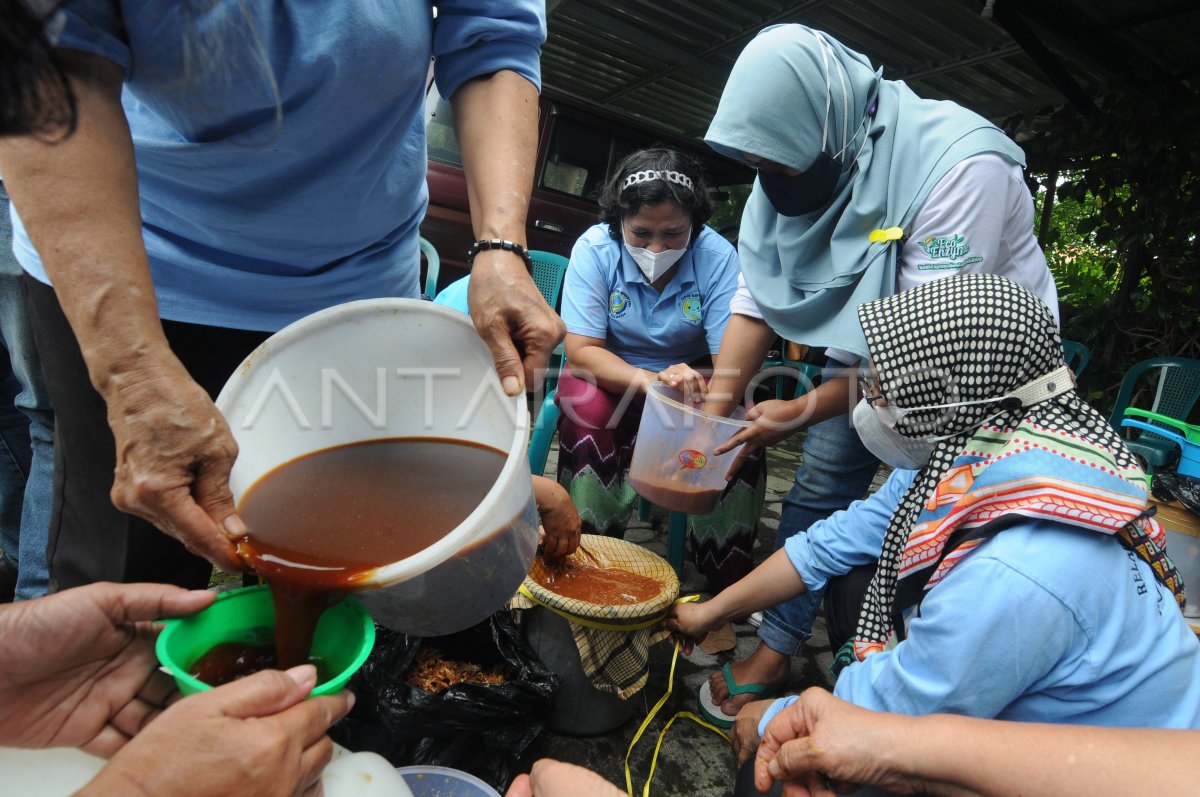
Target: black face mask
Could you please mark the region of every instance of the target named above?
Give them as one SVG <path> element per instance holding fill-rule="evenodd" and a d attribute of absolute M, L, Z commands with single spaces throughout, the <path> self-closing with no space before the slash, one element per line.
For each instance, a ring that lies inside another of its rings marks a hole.
<path fill-rule="evenodd" d="M 812 212 L 827 205 L 833 198 L 842 169 L 841 164 L 823 151 L 808 169 L 796 176 L 790 176 L 780 173 L 769 173 L 759 170 L 758 175 L 759 183 L 767 198 L 778 213 L 785 216 L 793 217 Z"/>

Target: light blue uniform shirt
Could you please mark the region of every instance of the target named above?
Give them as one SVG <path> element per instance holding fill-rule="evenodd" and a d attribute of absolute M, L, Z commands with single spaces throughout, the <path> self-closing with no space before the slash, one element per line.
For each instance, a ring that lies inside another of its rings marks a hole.
<path fill-rule="evenodd" d="M 469 304 L 468 299 L 470 274 L 451 283 L 441 290 L 433 299 L 434 303 L 446 306 L 460 311 L 465 314 L 469 314 Z"/>
<path fill-rule="evenodd" d="M 894 648 L 846 667 L 836 684 L 834 694 L 865 708 L 916 715 L 940 712 L 1011 720 L 1134 727 L 1200 728 L 1200 646 L 1167 589 L 1159 584 L 1148 566 L 1110 537 L 1061 524 L 1033 520 L 1005 529 L 969 554 L 909 613 L 907 638 Z M 916 472 L 896 470 L 879 492 L 786 541 L 787 554 L 806 584 L 817 589 L 833 577 L 878 557 L 888 520 Z M 785 698 L 774 705 L 760 728 L 790 701 Z"/>
<path fill-rule="evenodd" d="M 472 77 L 510 68 L 539 86 L 539 53 L 545 34 L 544 3 L 533 0 L 441 0 L 435 26 L 429 3 L 356 0 L 314 3 L 303 0 L 217 0 L 211 3 L 145 3 L 138 0 L 75 0 L 66 4 L 67 22 L 57 45 L 100 55 L 125 70 L 124 106 L 134 136 L 144 237 L 163 318 L 224 327 L 272 331 L 316 310 L 353 299 L 417 295 L 418 227 L 427 206 L 424 95 L 431 55 L 436 57 L 436 83 L 446 97 Z M 50 281 L 18 220 L 15 250 L 25 270 L 44 282 Z"/>
<path fill-rule="evenodd" d="M 589 228 L 575 243 L 563 287 L 562 318 L 569 333 L 605 340 L 607 349 L 631 365 L 656 372 L 679 362 L 692 362 L 709 354 L 717 354 L 730 313 L 730 300 L 736 291 L 739 268 L 736 250 L 728 241 L 706 226 L 679 262 L 678 270 L 661 294 L 649 285 L 621 241 L 611 238 L 606 222 Z"/>

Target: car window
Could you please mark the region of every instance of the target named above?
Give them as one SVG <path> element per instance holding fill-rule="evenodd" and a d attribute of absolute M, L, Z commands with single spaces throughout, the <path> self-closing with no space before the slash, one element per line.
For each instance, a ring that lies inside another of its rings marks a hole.
<path fill-rule="evenodd" d="M 539 187 L 571 194 L 594 201 L 598 199 L 610 162 L 612 151 L 612 136 L 604 131 L 593 128 L 571 119 L 560 116 L 554 124 L 540 181 Z"/>
<path fill-rule="evenodd" d="M 463 165 L 460 147 L 454 132 L 451 105 L 441 97 L 435 86 L 426 95 L 426 122 L 425 127 L 428 157 L 437 162 L 459 167 Z"/>

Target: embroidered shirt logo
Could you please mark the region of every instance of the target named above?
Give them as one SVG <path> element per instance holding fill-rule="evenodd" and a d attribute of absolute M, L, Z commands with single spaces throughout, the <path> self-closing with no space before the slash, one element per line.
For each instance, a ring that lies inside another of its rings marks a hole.
<path fill-rule="evenodd" d="M 704 468 L 707 463 L 707 458 L 702 452 L 690 449 L 684 449 L 679 452 L 678 458 L 684 469 L 699 469 Z"/>
<path fill-rule="evenodd" d="M 920 248 L 933 262 L 918 264 L 918 270 L 935 270 L 958 269 L 983 261 L 982 256 L 969 256 L 970 246 L 963 235 L 957 234 L 947 236 L 930 236 L 917 243 Z"/>
<path fill-rule="evenodd" d="M 624 291 L 617 290 L 610 293 L 609 308 L 608 313 L 611 318 L 616 319 L 622 318 L 628 311 L 630 307 L 630 300 L 628 295 Z"/>
<path fill-rule="evenodd" d="M 701 323 L 703 306 L 701 298 L 698 293 L 690 293 L 680 297 L 678 304 L 682 317 L 687 323 L 695 325 Z"/>

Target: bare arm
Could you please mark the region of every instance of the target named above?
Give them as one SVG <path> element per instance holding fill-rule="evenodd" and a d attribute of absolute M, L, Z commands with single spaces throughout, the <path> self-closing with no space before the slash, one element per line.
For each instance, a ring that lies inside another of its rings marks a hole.
<path fill-rule="evenodd" d="M 457 90 L 452 99 L 456 131 L 462 152 L 475 239 L 503 239 L 526 245 L 525 227 L 537 150 L 538 102 L 536 87 L 519 74 L 506 70 L 470 80 Z M 521 259 L 509 252 L 491 250 L 480 252 L 473 261 L 469 295 L 472 321 L 491 350 L 506 392 L 512 396 L 539 384 L 553 350 L 565 333 L 562 322 L 544 300 Z"/>
<path fill-rule="evenodd" d="M 245 531 L 234 511 L 227 480 L 237 448 L 220 413 L 171 352 L 162 330 L 142 237 L 133 146 L 120 101 L 122 77 L 117 65 L 93 56 L 69 52 L 64 56 L 78 103 L 78 129 L 74 135 L 54 144 L 23 136 L 0 141 L 0 172 L 50 277 L 82 351 L 92 383 L 105 400 L 118 454 L 112 497 L 117 508 L 143 516 L 219 566 L 237 570 L 242 566 L 228 537 Z"/>
<path fill-rule="evenodd" d="M 871 785 L 897 794 L 925 793 L 955 797 L 1076 797 L 1152 793 L 1167 787 L 1184 792 L 1196 791 L 1200 781 L 1194 766 L 1194 754 L 1200 743 L 1200 731 L 1106 728 L 997 721 L 946 715 L 915 717 L 868 711 L 841 700 L 813 687 L 771 721 L 756 756 L 756 785 L 763 789 L 775 778 L 806 787 L 813 797 L 833 797 L 828 783 Z"/>
<path fill-rule="evenodd" d="M 573 374 L 585 379 L 589 373 L 595 380 L 597 385 L 606 391 L 621 394 L 632 386 L 637 393 L 644 393 L 649 384 L 657 380 L 657 373 L 631 365 L 607 349 L 605 340 L 569 333 L 565 337 L 565 347 L 568 366 Z"/>
<path fill-rule="evenodd" d="M 686 398 L 699 403 L 709 388 L 705 377 L 686 363 L 677 363 L 657 372 L 631 365 L 606 348 L 606 340 L 568 333 L 565 342 L 568 365 L 573 375 L 584 379 L 593 378 L 598 386 L 611 393 L 622 394 L 630 390 L 643 395 L 652 383 L 660 381 L 680 390 Z"/>
<path fill-rule="evenodd" d="M 787 551 L 781 548 L 747 575 L 707 601 L 700 603 L 676 603 L 663 623 L 670 632 L 692 640 L 702 638 L 704 634 L 736 618 L 783 603 L 808 591 L 807 587 L 787 555 Z"/>
<path fill-rule="evenodd" d="M 720 350 L 714 358 L 714 375 L 709 387 L 709 393 L 704 410 L 717 415 L 727 416 L 742 402 L 751 379 L 758 373 L 771 344 L 777 336 L 775 332 L 762 320 L 734 313 L 729 319 L 722 337 Z"/>

